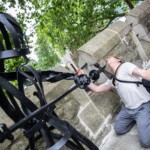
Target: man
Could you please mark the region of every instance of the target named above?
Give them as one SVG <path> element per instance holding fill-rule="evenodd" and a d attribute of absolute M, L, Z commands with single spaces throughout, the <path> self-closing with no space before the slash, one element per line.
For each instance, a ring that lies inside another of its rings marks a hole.
<path fill-rule="evenodd" d="M 113 88 L 115 88 L 117 91 L 124 105 L 123 105 L 121 110 L 117 116 L 116 118 L 114 127 L 116 134 L 120 135 L 123 134 L 127 133 L 133 126 L 136 122 L 140 142 L 142 146 L 147 148 L 150 147 L 150 95 L 147 91 L 143 85 L 139 85 L 128 83 L 124 83 L 117 81 L 107 80 L 106 82 L 98 86 L 92 83 L 91 82 L 88 86 L 92 91 L 100 93 L 101 92 L 107 91 Z M 143 70 L 139 68 L 135 65 L 131 63 L 127 62 L 126 63 L 122 63 L 120 59 L 111 56 L 106 59 L 106 63 L 111 70 L 113 74 L 115 74 L 117 78 L 121 80 L 136 81 L 141 81 L 141 78 L 145 79 L 150 80 L 150 70 Z M 83 71 L 79 69 L 78 71 L 78 75 L 85 73 Z"/>

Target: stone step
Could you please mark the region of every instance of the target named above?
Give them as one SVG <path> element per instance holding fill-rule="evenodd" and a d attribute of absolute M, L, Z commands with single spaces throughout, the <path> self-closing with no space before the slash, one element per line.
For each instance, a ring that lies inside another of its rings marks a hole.
<path fill-rule="evenodd" d="M 114 130 L 112 125 L 112 127 L 111 131 L 107 137 L 106 136 L 104 143 L 103 141 L 103 145 L 100 146 L 99 150 L 150 150 L 150 148 L 144 148 L 140 145 L 137 133 L 136 126 L 136 124 L 129 133 L 122 135 L 117 136 Z"/>

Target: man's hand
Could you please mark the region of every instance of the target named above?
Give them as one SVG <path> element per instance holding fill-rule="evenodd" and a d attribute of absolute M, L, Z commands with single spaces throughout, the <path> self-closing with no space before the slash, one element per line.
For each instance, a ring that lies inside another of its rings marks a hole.
<path fill-rule="evenodd" d="M 76 72 L 77 74 L 77 76 L 79 76 L 85 73 L 84 72 L 82 69 L 78 68 Z"/>
<path fill-rule="evenodd" d="M 81 74 L 81 75 L 75 77 L 75 81 L 76 85 L 77 85 L 82 89 L 88 88 L 87 87 L 91 82 L 90 78 L 86 75 L 85 74 Z"/>
<path fill-rule="evenodd" d="M 77 85 L 82 89 L 86 88 L 90 83 L 91 82 L 90 78 L 86 75 L 85 75 L 83 70 L 79 68 L 77 68 L 76 71 L 76 75 L 77 75 L 75 79 L 75 81 L 76 85 Z"/>

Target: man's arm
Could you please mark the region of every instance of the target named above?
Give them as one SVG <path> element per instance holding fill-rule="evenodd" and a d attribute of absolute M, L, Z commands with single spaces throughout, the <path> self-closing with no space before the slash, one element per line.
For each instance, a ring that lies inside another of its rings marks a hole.
<path fill-rule="evenodd" d="M 133 70 L 132 74 L 138 77 L 140 77 L 147 80 L 150 80 L 150 70 L 144 70 L 137 67 Z"/>
<path fill-rule="evenodd" d="M 88 86 L 89 89 L 97 93 L 99 93 L 107 91 L 111 89 L 112 88 L 109 84 L 105 83 L 102 84 L 98 86 L 95 84 L 91 82 Z M 78 70 L 77 68 L 77 74 L 78 76 L 85 73 L 84 72 L 83 70 L 79 68 Z"/>
<path fill-rule="evenodd" d="M 91 82 L 88 86 L 89 89 L 97 93 L 99 93 L 110 90 L 111 89 L 111 85 L 110 87 L 107 83 L 104 83 L 98 86 L 92 83 Z"/>

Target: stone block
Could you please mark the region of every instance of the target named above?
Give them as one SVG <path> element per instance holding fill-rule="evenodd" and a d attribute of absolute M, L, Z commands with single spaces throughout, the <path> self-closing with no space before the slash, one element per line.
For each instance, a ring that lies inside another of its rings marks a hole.
<path fill-rule="evenodd" d="M 103 57 L 111 50 L 112 50 L 113 47 L 117 45 L 120 40 L 120 39 L 117 33 L 110 30 L 106 30 L 102 31 L 102 32 L 98 34 L 93 38 L 81 47 L 78 49 L 79 57 L 79 65 L 84 64 L 86 62 L 90 63 L 97 62 Z"/>
<path fill-rule="evenodd" d="M 145 11 L 146 10 L 150 8 L 150 3 L 148 1 L 144 1 L 139 5 L 137 5 L 135 9 L 137 8 Z"/>
<path fill-rule="evenodd" d="M 150 39 L 150 33 L 149 31 L 148 36 Z"/>
<path fill-rule="evenodd" d="M 71 95 L 77 100 L 75 101 L 79 101 L 77 102 L 81 105 L 79 106 L 84 106 L 88 103 L 89 103 L 91 99 L 90 98 L 87 93 L 86 93 L 84 89 L 78 89 L 80 88 L 76 89 L 77 90 L 73 91 Z"/>
<path fill-rule="evenodd" d="M 143 61 L 147 61 L 148 59 L 148 57 L 145 52 L 142 46 L 143 45 L 139 45 L 136 49 L 139 53 L 139 54 L 141 57 Z"/>
<path fill-rule="evenodd" d="M 149 17 L 145 17 L 141 22 L 140 24 L 144 25 L 143 26 L 147 32 L 150 32 L 150 18 Z"/>
<path fill-rule="evenodd" d="M 8 149 L 11 150 L 18 150 L 16 149 L 21 150 L 25 150 L 28 144 L 28 142 L 27 138 L 23 137 L 25 136 L 22 136 L 18 137 L 16 140 L 15 138 L 15 142 L 10 145 Z"/>
<path fill-rule="evenodd" d="M 145 1 L 143 2 L 139 5 L 138 5 L 128 13 L 126 15 L 127 20 L 128 24 L 134 26 L 138 24 L 139 23 L 144 22 L 142 21 L 146 19 L 144 18 L 149 18 L 150 10 L 150 5 L 149 1 Z"/>
<path fill-rule="evenodd" d="M 138 51 L 139 55 L 143 61 L 145 61 L 149 58 L 146 56 L 146 54 L 143 48 L 136 35 L 134 31 L 130 33 L 132 34 L 131 35 L 133 40 L 136 45 L 136 50 Z"/>
<path fill-rule="evenodd" d="M 144 40 L 140 40 L 140 42 L 145 52 L 147 57 L 150 58 L 150 49 L 149 51 L 150 45 L 150 41 L 148 42 Z"/>
<path fill-rule="evenodd" d="M 137 6 L 138 7 L 141 9 L 142 9 L 146 12 L 144 13 L 147 13 L 148 18 L 149 17 L 150 11 L 150 1 L 148 0 L 144 0 L 141 5 Z"/>
<path fill-rule="evenodd" d="M 10 126 L 14 123 L 7 115 L 0 106 L 0 114 L 1 122 L 0 123 L 6 123 L 8 127 L 9 126 Z"/>
<path fill-rule="evenodd" d="M 140 40 L 143 40 L 147 42 L 150 42 L 150 36 L 148 35 L 146 35 L 142 37 L 141 36 Z"/>
<path fill-rule="evenodd" d="M 130 150 L 128 149 L 133 150 L 144 150 L 144 147 L 143 149 L 139 142 L 138 136 L 136 135 L 130 135 L 126 134 L 126 135 L 121 137 L 118 143 L 117 144 L 116 143 L 115 150 L 118 150 L 122 149 L 122 146 L 124 150 Z"/>
<path fill-rule="evenodd" d="M 143 1 L 150 4 L 150 0 L 147 0 Z"/>
<path fill-rule="evenodd" d="M 140 38 L 145 36 L 149 33 L 148 28 L 147 29 L 144 25 L 140 24 L 138 24 L 136 25 L 132 28 L 138 38 Z"/>
<path fill-rule="evenodd" d="M 106 30 L 111 30 L 117 33 L 118 35 L 121 39 L 125 36 L 130 32 L 131 28 L 128 24 L 127 22 L 118 21 L 109 26 Z"/>
<path fill-rule="evenodd" d="M 148 35 L 150 38 L 150 20 L 149 18 L 147 25 L 146 25 L 148 29 L 149 32 Z"/>
<path fill-rule="evenodd" d="M 131 131 L 124 135 L 119 135 L 119 136 L 115 134 L 115 132 L 113 128 L 112 129 L 109 135 L 108 136 L 106 141 L 102 144 L 101 145 L 100 150 L 122 150 L 120 149 L 127 150 L 150 150 L 150 148 L 143 148 L 140 144 L 139 139 L 137 135 L 137 131 L 136 127 L 137 126 L 134 126 Z M 132 133 L 130 132 L 134 132 L 132 131 L 135 130 L 136 130 L 136 132 Z"/>
<path fill-rule="evenodd" d="M 147 13 L 147 17 L 149 17 L 150 13 L 150 2 L 148 6 L 147 5 L 145 11 L 144 9 L 145 13 Z"/>
<path fill-rule="evenodd" d="M 135 8 L 130 11 L 130 12 L 126 14 L 126 17 L 128 24 L 132 26 L 132 27 L 136 25 L 142 21 L 140 20 L 143 20 L 147 15 L 147 14 L 144 10 L 137 8 Z"/>
<path fill-rule="evenodd" d="M 46 97 L 48 101 L 50 101 L 54 99 L 62 94 L 67 90 L 73 85 L 76 85 L 71 81 L 59 81 L 61 82 L 54 84 L 56 85 L 51 86 L 50 82 L 49 84 L 48 82 L 46 85 L 50 87 L 51 87 L 48 93 L 47 91 Z M 72 97 L 71 99 L 74 99 L 76 101 L 82 106 L 86 105 L 90 100 L 86 92 L 84 92 L 86 91 L 79 88 L 78 88 L 72 92 L 67 96 Z"/>
<path fill-rule="evenodd" d="M 135 35 L 136 40 L 137 40 L 136 42 L 138 42 L 136 45 L 135 41 L 133 39 L 132 35 L 131 37 L 131 32 L 124 37 L 124 41 L 120 42 L 117 46 L 113 48 L 114 49 L 107 54 L 109 56 L 116 56 L 120 57 L 123 61 L 135 62 L 137 60 L 141 59 L 138 52 L 136 50 L 137 44 L 138 46 L 140 44 L 137 37 Z"/>
<path fill-rule="evenodd" d="M 51 90 L 50 88 L 49 92 L 47 92 L 46 96 L 48 99 L 48 101 L 50 101 L 55 98 L 59 96 L 65 92 L 67 90 L 73 85 L 73 82 L 71 81 L 67 81 L 63 80 L 65 81 L 60 81 L 56 83 L 50 83 L 49 86 L 51 86 Z"/>
<path fill-rule="evenodd" d="M 93 93 L 91 96 L 91 100 L 92 98 L 93 102 L 97 108 L 100 114 L 104 116 L 105 118 L 110 114 L 115 114 L 115 113 L 120 105 L 120 100 L 118 99 L 120 99 L 116 92 L 110 91 L 106 92 L 104 92 L 99 94 L 97 93 Z"/>
<path fill-rule="evenodd" d="M 81 121 L 82 122 L 83 122 L 88 129 L 93 133 L 91 134 L 95 134 L 98 130 L 104 121 L 104 118 L 103 117 L 96 108 L 93 103 L 94 102 L 90 102 L 84 109 L 82 109 L 78 115 Z"/>
<path fill-rule="evenodd" d="M 88 63 L 86 68 L 84 68 L 84 72 L 85 71 L 86 74 L 88 72 L 86 71 L 85 70 L 86 69 L 88 69 L 90 64 L 91 65 L 92 65 L 96 63 L 98 61 L 95 59 L 89 54 L 83 51 L 79 50 L 78 53 L 79 53 L 79 57 L 78 66 L 80 67 L 84 65 L 82 64 Z"/>
<path fill-rule="evenodd" d="M 14 123 L 7 115 L 0 106 L 0 116 L 1 122 L 0 123 L 3 123 L 7 125 L 7 127 L 8 127 L 14 124 Z M 0 150 L 4 150 L 5 149 L 10 145 L 11 145 L 12 142 L 10 140 L 6 140 L 2 143 L 0 143 Z M 19 136 L 17 131 L 17 134 L 12 133 L 14 134 L 12 135 L 15 135 L 15 139 Z"/>

